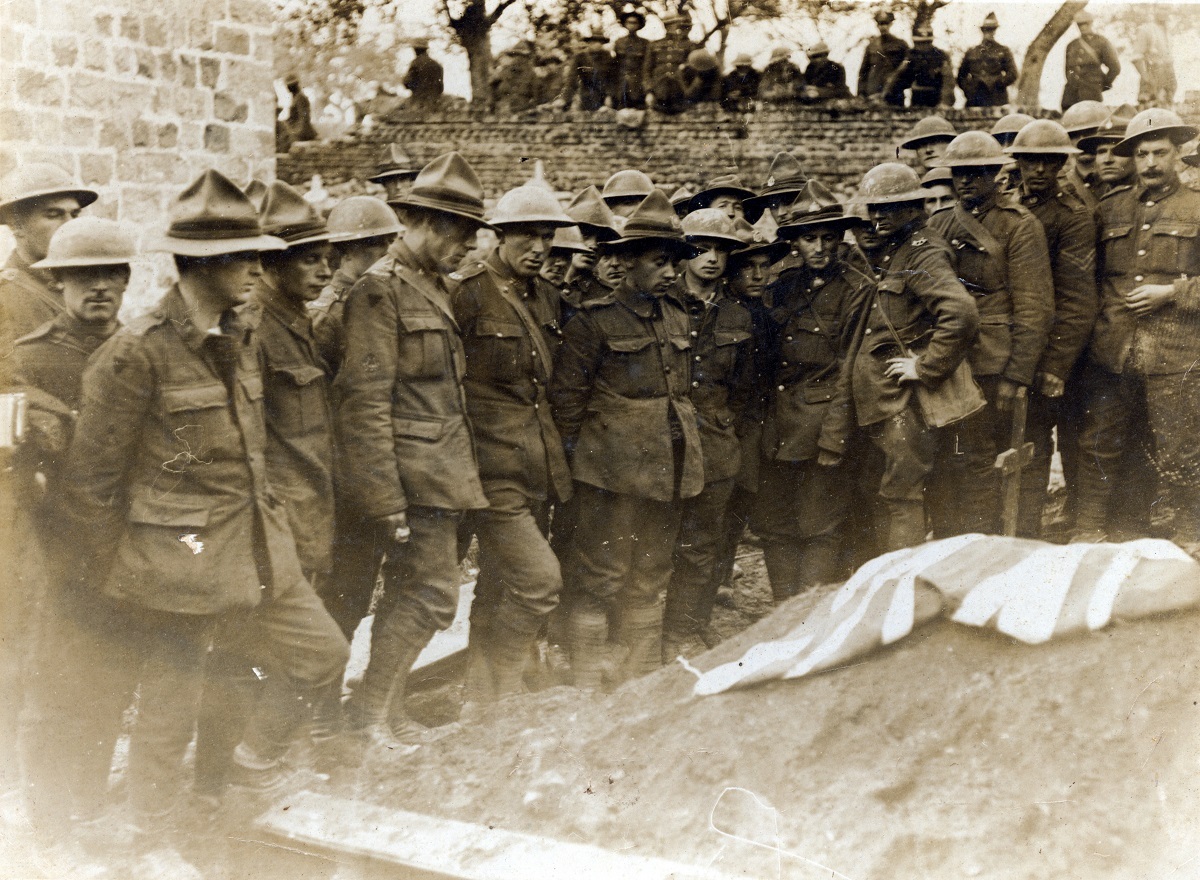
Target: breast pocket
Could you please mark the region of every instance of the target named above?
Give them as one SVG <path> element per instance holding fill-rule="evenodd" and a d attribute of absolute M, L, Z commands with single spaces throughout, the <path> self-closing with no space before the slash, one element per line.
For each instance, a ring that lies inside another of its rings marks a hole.
<path fill-rule="evenodd" d="M 241 437 L 232 417 L 228 392 L 223 384 L 218 382 L 169 388 L 163 391 L 165 441 L 177 454 L 162 465 L 167 472 L 182 473 L 191 465 L 208 463 L 217 458 L 235 457 L 241 455 Z"/>
<path fill-rule="evenodd" d="M 785 367 L 800 364 L 825 364 L 836 358 L 836 353 L 817 323 L 811 317 L 791 322 L 787 328 L 781 347 L 781 366 Z"/>
<path fill-rule="evenodd" d="M 528 346 L 523 328 L 519 323 L 481 317 L 476 323 L 471 348 L 473 353 L 481 362 L 478 366 L 484 377 L 503 383 L 513 383 L 522 379 L 526 369 L 526 351 Z"/>
<path fill-rule="evenodd" d="M 1176 220 L 1162 220 L 1151 227 L 1150 263 L 1146 268 L 1149 272 L 1175 275 L 1195 273 L 1197 267 L 1195 265 L 1197 237 L 1200 232 L 1200 224 L 1183 222 Z"/>
<path fill-rule="evenodd" d="M 1002 286 L 1003 279 L 998 277 L 998 273 L 992 263 L 995 262 L 986 251 L 973 241 L 965 238 L 952 240 L 951 244 L 954 249 L 956 262 L 956 269 L 960 280 L 974 296 L 989 294 Z"/>
<path fill-rule="evenodd" d="M 442 317 L 436 315 L 400 313 L 399 320 L 402 331 L 398 338 L 397 377 L 404 379 L 438 379 L 452 374 L 452 366 L 449 341 L 446 336 L 450 331 Z"/>
<path fill-rule="evenodd" d="M 1133 265 L 1134 253 L 1134 246 L 1132 232 L 1132 225 L 1108 225 L 1100 232 L 1100 246 L 1102 250 L 1104 269 L 1104 274 L 1108 276 L 1126 273 Z"/>
<path fill-rule="evenodd" d="M 283 366 L 272 366 L 270 373 L 270 392 L 266 401 L 267 419 L 274 428 L 284 435 L 292 436 L 325 429 L 329 424 L 326 373 L 315 365 L 296 364 Z"/>

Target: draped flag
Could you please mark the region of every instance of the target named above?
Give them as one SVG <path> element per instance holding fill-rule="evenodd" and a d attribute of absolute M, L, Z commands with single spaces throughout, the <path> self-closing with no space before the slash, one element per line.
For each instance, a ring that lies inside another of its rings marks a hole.
<path fill-rule="evenodd" d="M 839 589 L 825 597 L 798 626 L 781 639 L 752 646 L 741 659 L 702 674 L 695 686 L 695 695 L 709 695 L 767 680 L 795 678 L 836 667 L 907 636 L 915 628 L 943 614 L 959 624 L 993 628 L 1025 643 L 1038 644 L 1060 635 L 1102 628 L 1116 618 L 1131 619 L 1171 610 L 1200 606 L 1200 564 L 1171 542 L 1147 539 L 1120 544 L 1049 544 L 1039 541 L 969 534 L 890 553 L 866 563 Z"/>

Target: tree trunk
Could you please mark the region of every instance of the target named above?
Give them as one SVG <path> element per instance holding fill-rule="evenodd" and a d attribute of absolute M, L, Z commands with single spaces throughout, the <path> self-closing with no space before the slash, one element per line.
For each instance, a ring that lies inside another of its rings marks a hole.
<path fill-rule="evenodd" d="M 460 41 L 467 53 L 471 88 L 471 103 L 477 106 L 484 107 L 489 106 L 491 99 L 491 86 L 490 82 L 492 62 L 489 34 L 485 30 L 484 34 L 460 35 Z"/>
<path fill-rule="evenodd" d="M 1049 53 L 1053 47 L 1071 26 L 1075 15 L 1087 5 L 1087 0 L 1069 0 L 1061 5 L 1030 44 L 1024 57 L 1017 83 L 1017 104 L 1027 108 L 1040 108 L 1040 87 L 1044 64 Z"/>

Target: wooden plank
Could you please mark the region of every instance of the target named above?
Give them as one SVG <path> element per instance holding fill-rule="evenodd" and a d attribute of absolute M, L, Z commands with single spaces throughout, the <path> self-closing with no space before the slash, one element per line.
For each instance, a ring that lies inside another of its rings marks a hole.
<path fill-rule="evenodd" d="M 616 853 L 598 847 L 419 814 L 305 790 L 274 807 L 255 821 L 255 829 L 269 838 L 282 839 L 292 846 L 309 847 L 405 868 L 422 876 L 472 880 L 663 880 L 732 880 L 727 874 L 652 857 Z"/>

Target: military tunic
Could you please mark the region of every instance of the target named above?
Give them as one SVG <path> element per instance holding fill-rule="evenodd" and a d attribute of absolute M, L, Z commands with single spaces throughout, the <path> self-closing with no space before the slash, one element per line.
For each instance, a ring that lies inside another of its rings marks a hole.
<path fill-rule="evenodd" d="M 11 365 L 13 348 L 17 340 L 33 332 L 66 311 L 61 294 L 51 289 L 52 278 L 48 271 L 31 269 L 15 249 L 0 272 L 0 364 Z M 0 390 L 11 385 L 11 366 L 2 366 L 0 370 Z"/>
<path fill-rule="evenodd" d="M 828 58 L 818 58 L 811 61 L 803 73 L 802 87 L 805 93 L 816 101 L 849 98 L 850 94 L 846 78 L 846 71 L 843 65 Z"/>
<path fill-rule="evenodd" d="M 888 81 L 903 62 L 910 48 L 905 41 L 889 33 L 884 33 L 871 39 L 866 48 L 858 75 L 857 92 L 859 97 L 866 98 L 881 94 L 886 102 L 894 106 L 903 106 L 903 92 L 886 92 Z"/>
<path fill-rule="evenodd" d="M 614 41 L 614 70 L 616 79 L 613 91 L 614 107 L 618 109 L 626 108 L 639 109 L 644 108 L 647 89 L 651 82 L 652 59 L 652 48 L 648 40 L 634 33 L 628 33 Z"/>
<path fill-rule="evenodd" d="M 954 79 L 949 56 L 943 51 L 934 46 L 917 44 L 909 50 L 903 63 L 889 81 L 886 89 L 888 93 L 902 92 L 911 88 L 910 107 L 954 106 Z"/>
<path fill-rule="evenodd" d="M 312 332 L 320 355 L 335 376 L 338 371 L 344 356 L 346 344 L 344 318 L 347 298 L 357 278 L 339 268 L 334 274 L 331 282 L 316 301 L 308 304 L 312 325 Z"/>
<path fill-rule="evenodd" d="M 957 84 L 966 97 L 966 107 L 999 106 L 1008 103 L 1008 87 L 1017 81 L 1018 71 L 1011 49 L 993 41 L 982 43 L 967 50 L 960 65 L 957 77 Z"/>
<path fill-rule="evenodd" d="M 1120 63 L 1112 44 L 1101 35 L 1093 33 L 1079 36 L 1067 45 L 1065 55 L 1066 83 L 1062 99 L 1062 110 L 1084 100 L 1102 101 L 1104 92 L 1110 89 L 1121 69 Z"/>
<path fill-rule="evenodd" d="M 574 55 L 569 64 L 561 97 L 568 110 L 578 94 L 580 109 L 590 112 L 603 107 L 610 94 L 613 81 L 613 57 L 605 47 L 586 49 Z"/>

